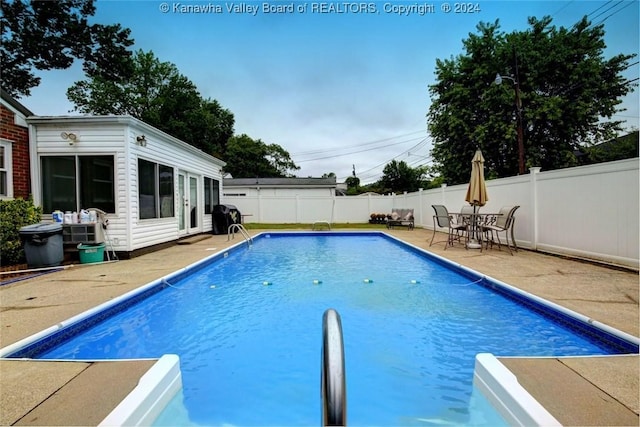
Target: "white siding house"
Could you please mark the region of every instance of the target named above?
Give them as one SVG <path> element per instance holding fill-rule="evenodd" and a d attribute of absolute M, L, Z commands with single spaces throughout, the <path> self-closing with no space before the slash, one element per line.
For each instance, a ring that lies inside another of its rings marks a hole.
<path fill-rule="evenodd" d="M 135 118 L 128 116 L 74 116 L 44 117 L 32 116 L 27 119 L 30 130 L 30 151 L 32 183 L 34 202 L 43 207 L 45 220 L 54 210 L 71 211 L 94 208 L 105 211 L 108 222 L 106 242 L 114 251 L 130 253 L 148 247 L 173 241 L 183 237 L 212 230 L 212 207 L 220 202 L 224 162 Z"/>

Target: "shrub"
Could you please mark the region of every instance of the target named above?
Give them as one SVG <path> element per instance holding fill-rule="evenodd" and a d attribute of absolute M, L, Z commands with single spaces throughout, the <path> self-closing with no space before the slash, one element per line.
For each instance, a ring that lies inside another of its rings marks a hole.
<path fill-rule="evenodd" d="M 13 200 L 0 200 L 0 253 L 2 257 L 2 265 L 18 264 L 25 261 L 25 257 L 19 232 L 20 228 L 24 226 L 39 223 L 41 219 L 42 211 L 41 207 L 36 207 L 31 199 L 27 200 L 21 199 L 15 199 Z"/>

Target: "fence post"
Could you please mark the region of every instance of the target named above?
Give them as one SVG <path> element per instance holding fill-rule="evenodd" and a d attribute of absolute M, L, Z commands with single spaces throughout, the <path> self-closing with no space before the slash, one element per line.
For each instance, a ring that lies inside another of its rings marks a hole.
<path fill-rule="evenodd" d="M 336 211 L 336 198 L 335 191 L 334 194 L 332 196 L 332 202 L 331 215 L 330 224 L 332 224 L 335 222 L 333 221 L 337 221 L 336 216 L 337 218 Z"/>
<path fill-rule="evenodd" d="M 444 183 L 442 184 L 441 185 L 441 190 L 442 200 L 442 204 L 446 206 L 446 189 L 447 185 L 448 184 Z"/>
<path fill-rule="evenodd" d="M 262 201 L 260 187 L 257 187 L 257 194 L 258 214 L 258 222 L 261 223 L 263 222 L 263 217 L 262 206 L 261 199 Z"/>
<path fill-rule="evenodd" d="M 531 233 L 531 250 L 537 250 L 538 234 L 538 202 L 537 179 L 537 174 L 541 171 L 541 167 L 530 167 L 530 173 L 531 207 L 530 211 L 532 217 L 530 221 Z"/>
<path fill-rule="evenodd" d="M 414 216 L 414 221 L 419 224 L 422 225 L 424 224 L 423 217 L 423 192 L 423 188 L 419 188 L 419 195 L 418 199 L 419 201 L 419 205 L 417 215 L 415 215 Z M 419 223 L 417 220 L 417 216 L 418 214 L 419 216 Z"/>

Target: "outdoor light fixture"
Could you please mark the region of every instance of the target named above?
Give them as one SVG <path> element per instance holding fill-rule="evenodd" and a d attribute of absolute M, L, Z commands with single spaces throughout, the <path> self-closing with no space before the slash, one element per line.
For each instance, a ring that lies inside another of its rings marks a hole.
<path fill-rule="evenodd" d="M 145 135 L 140 135 L 136 137 L 137 144 L 143 147 L 145 147 L 147 143 Z"/>
<path fill-rule="evenodd" d="M 523 123 L 522 125 L 522 105 L 520 95 L 519 83 L 517 79 L 509 76 L 502 76 L 497 72 L 494 82 L 497 85 L 501 85 L 504 78 L 513 81 L 515 92 L 515 100 L 517 116 L 517 129 L 518 151 L 518 170 L 519 175 L 523 175 L 525 173 L 524 150 Z"/>
<path fill-rule="evenodd" d="M 61 134 L 60 135 L 63 140 L 68 141 L 69 145 L 73 145 L 78 139 L 77 134 L 72 132 L 61 132 Z"/>

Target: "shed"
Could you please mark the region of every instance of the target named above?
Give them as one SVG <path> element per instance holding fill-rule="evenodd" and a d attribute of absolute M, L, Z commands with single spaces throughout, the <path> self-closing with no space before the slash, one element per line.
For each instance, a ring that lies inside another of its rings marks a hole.
<path fill-rule="evenodd" d="M 130 254 L 137 251 L 177 240 L 184 237 L 212 230 L 212 210 L 220 201 L 224 162 L 131 116 L 33 116 L 26 119 L 30 129 L 31 174 L 34 202 L 43 207 L 45 219 L 50 218 L 53 211 L 79 211 L 83 209 L 98 209 L 104 211 L 108 220 L 105 239 L 109 249 Z"/>
<path fill-rule="evenodd" d="M 325 178 L 299 178 L 295 177 L 291 178 L 279 177 L 281 178 L 226 178 L 223 180 L 225 189 L 224 194 L 225 197 L 255 197 L 259 195 L 264 196 L 278 197 L 297 196 L 331 196 L 335 194 L 337 186 L 335 177 Z"/>

